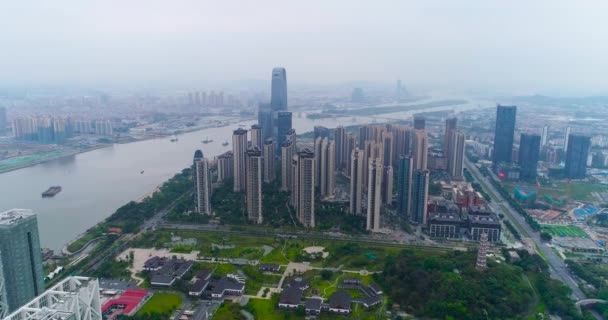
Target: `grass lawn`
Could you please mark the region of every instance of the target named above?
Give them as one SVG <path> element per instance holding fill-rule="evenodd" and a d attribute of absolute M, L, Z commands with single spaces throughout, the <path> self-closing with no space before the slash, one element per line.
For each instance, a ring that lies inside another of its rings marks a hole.
<path fill-rule="evenodd" d="M 589 201 L 596 200 L 592 195 L 593 192 L 608 192 L 608 186 L 602 184 L 580 181 L 572 181 L 570 187 L 570 200 Z M 546 195 L 554 197 L 566 197 L 567 182 L 563 181 L 554 181 L 552 185 L 548 186 L 540 186 L 540 192 L 541 196 Z M 534 184 L 515 182 L 503 182 L 502 184 L 509 193 L 513 193 L 515 187 L 523 187 L 530 188 L 534 190 L 538 187 Z"/>
<path fill-rule="evenodd" d="M 213 315 L 212 320 L 226 320 L 245 319 L 240 313 L 240 306 L 236 303 L 224 302 L 216 311 Z"/>
<path fill-rule="evenodd" d="M 566 226 L 556 225 L 542 225 L 542 230 L 556 236 L 562 236 L 581 237 L 588 238 L 588 235 L 581 229 L 575 226 L 570 225 Z"/>
<path fill-rule="evenodd" d="M 277 302 L 273 299 L 250 299 L 247 306 L 252 312 L 257 319 L 272 320 L 281 320 L 286 318 L 284 313 L 277 309 Z"/>
<path fill-rule="evenodd" d="M 177 308 L 182 304 L 182 298 L 179 294 L 164 292 L 159 292 L 154 294 L 152 298 L 138 311 L 137 315 L 143 315 L 149 313 L 169 314 L 170 313 Z"/>

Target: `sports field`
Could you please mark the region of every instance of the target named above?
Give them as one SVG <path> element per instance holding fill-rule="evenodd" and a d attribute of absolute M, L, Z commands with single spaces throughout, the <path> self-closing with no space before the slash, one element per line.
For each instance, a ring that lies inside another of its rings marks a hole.
<path fill-rule="evenodd" d="M 579 237 L 583 237 L 587 238 L 588 236 L 583 230 L 575 226 L 550 225 L 542 225 L 542 230 L 554 236 L 562 236 Z"/>

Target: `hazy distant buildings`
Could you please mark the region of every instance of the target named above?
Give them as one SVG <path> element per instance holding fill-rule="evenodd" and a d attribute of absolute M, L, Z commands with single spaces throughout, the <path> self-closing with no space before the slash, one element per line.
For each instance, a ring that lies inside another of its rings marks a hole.
<path fill-rule="evenodd" d="M 351 95 L 351 102 L 356 103 L 364 103 L 365 101 L 365 96 L 362 88 L 354 88 Z"/>
<path fill-rule="evenodd" d="M 451 135 L 457 130 L 457 118 L 449 118 L 445 120 L 444 140 L 444 144 L 443 147 L 444 155 L 448 155 L 449 153 L 449 144 L 451 139 Z"/>
<path fill-rule="evenodd" d="M 382 203 L 382 193 L 383 167 L 381 158 L 371 158 L 369 161 L 368 180 L 367 191 L 367 212 L 366 229 L 376 232 L 380 230 L 380 218 Z"/>
<path fill-rule="evenodd" d="M 409 218 L 411 210 L 412 179 L 412 175 L 413 163 L 411 156 L 401 156 L 399 162 L 399 166 L 397 179 L 398 181 L 397 206 L 397 214 L 403 218 Z"/>
<path fill-rule="evenodd" d="M 309 149 L 304 149 L 298 153 L 298 159 L 297 163 L 298 167 L 297 174 L 297 195 L 297 215 L 300 222 L 306 227 L 315 227 L 315 213 L 314 209 L 315 193 L 315 157 L 313 152 Z"/>
<path fill-rule="evenodd" d="M 330 134 L 330 130 L 328 128 L 321 126 L 314 126 L 314 131 L 313 129 L 314 134 L 314 138 L 315 140 L 320 137 L 323 138 L 329 138 Z"/>
<path fill-rule="evenodd" d="M 238 192 L 245 191 L 246 187 L 246 154 L 248 142 L 247 141 L 247 130 L 240 128 L 233 132 L 232 142 L 233 154 L 233 160 L 234 168 L 233 172 L 234 176 L 234 184 L 233 191 Z"/>
<path fill-rule="evenodd" d="M 7 111 L 5 107 L 1 107 L 0 105 L 0 134 L 3 134 L 6 130 L 8 124 L 7 117 Z"/>
<path fill-rule="evenodd" d="M 194 171 L 195 193 L 195 209 L 197 213 L 208 215 L 212 215 L 210 202 L 211 194 L 211 179 L 209 171 L 209 164 L 208 159 L 204 158 L 203 154 L 201 150 L 196 150 L 194 157 Z"/>
<path fill-rule="evenodd" d="M 547 146 L 548 142 L 549 130 L 549 126 L 547 125 L 545 125 L 542 130 L 541 141 L 541 147 L 543 147 Z"/>
<path fill-rule="evenodd" d="M 263 160 L 261 151 L 259 147 L 254 145 L 248 149 L 246 155 L 247 167 L 247 171 L 246 173 L 247 177 L 246 181 L 247 185 L 246 193 L 247 211 L 248 219 L 253 222 L 259 224 L 263 223 L 262 210 L 262 172 Z"/>
<path fill-rule="evenodd" d="M 414 129 L 417 130 L 425 130 L 425 124 L 426 120 L 424 116 L 414 116 L 414 121 L 413 119 L 414 125 Z"/>
<path fill-rule="evenodd" d="M 516 118 L 516 114 L 517 106 L 507 106 L 497 105 L 496 118 L 492 164 L 494 170 L 496 170 L 499 163 L 512 163 L 513 146 L 513 142 Z"/>
<path fill-rule="evenodd" d="M 563 149 L 564 147 L 564 152 L 566 152 L 568 151 L 568 147 L 571 130 L 571 128 L 572 127 L 568 126 L 565 131 L 564 138 L 564 142 Z"/>
<path fill-rule="evenodd" d="M 272 70 L 271 91 L 271 105 L 272 111 L 284 111 L 288 110 L 287 89 L 286 72 L 285 68 L 277 67 Z M 284 141 L 278 141 L 281 143 Z"/>
<path fill-rule="evenodd" d="M 263 149 L 264 163 L 264 171 L 263 169 L 264 181 L 266 183 L 270 183 L 274 182 L 276 175 L 277 168 L 276 167 L 276 160 L 275 153 L 276 147 L 274 141 L 270 138 L 265 141 Z"/>
<path fill-rule="evenodd" d="M 414 170 L 413 175 L 412 195 L 411 202 L 411 213 L 410 217 L 413 222 L 420 224 L 425 225 L 427 221 L 427 207 L 428 197 L 429 179 L 429 175 L 430 175 L 428 170 Z"/>
<path fill-rule="evenodd" d="M 363 169 L 362 167 L 364 163 L 363 159 L 364 155 L 363 151 L 357 148 L 352 151 L 351 155 L 350 174 L 350 196 L 349 213 L 356 215 L 362 215 L 362 205 L 363 183 Z"/>
<path fill-rule="evenodd" d="M 26 303 L 36 296 L 44 292 L 44 280 L 39 235 L 36 216 L 31 210 L 19 209 L 13 209 L 8 211 L 0 213 L 0 261 L 2 264 L 1 269 L 3 273 L 0 277 L 4 279 L 4 286 L 9 310 L 14 310 Z"/>
<path fill-rule="evenodd" d="M 217 157 L 217 173 L 219 182 L 224 181 L 233 177 L 234 167 L 234 162 L 233 151 L 227 151 Z"/>
<path fill-rule="evenodd" d="M 591 144 L 591 137 L 574 134 L 570 134 L 568 138 L 568 148 L 566 153 L 565 172 L 566 177 L 570 179 L 584 179 L 586 176 L 586 170 L 589 151 Z"/>
<path fill-rule="evenodd" d="M 520 140 L 519 155 L 518 163 L 520 168 L 520 173 L 519 175 L 520 179 L 528 180 L 532 180 L 536 179 L 537 173 L 537 167 L 540 151 L 541 140 L 541 136 L 537 135 L 527 134 L 523 133 L 525 134 L 521 134 Z"/>

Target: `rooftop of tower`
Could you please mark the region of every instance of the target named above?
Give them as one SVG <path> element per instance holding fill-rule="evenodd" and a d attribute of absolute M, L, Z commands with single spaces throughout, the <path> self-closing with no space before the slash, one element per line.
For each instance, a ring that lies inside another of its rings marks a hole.
<path fill-rule="evenodd" d="M 32 210 L 26 209 L 13 209 L 0 213 L 0 226 L 7 226 L 12 225 L 20 221 L 20 220 L 35 216 Z"/>

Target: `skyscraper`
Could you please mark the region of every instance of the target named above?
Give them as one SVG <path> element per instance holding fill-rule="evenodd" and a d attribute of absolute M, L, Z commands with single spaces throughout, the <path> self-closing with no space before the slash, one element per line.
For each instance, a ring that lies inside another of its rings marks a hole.
<path fill-rule="evenodd" d="M 263 222 L 262 209 L 262 165 L 263 167 L 262 158 L 262 154 L 260 148 L 254 145 L 248 149 L 246 158 L 247 162 L 247 181 L 246 198 L 248 219 L 256 224 L 260 224 Z"/>
<path fill-rule="evenodd" d="M 321 172 L 322 154 L 321 150 L 322 148 L 323 138 L 319 137 L 317 137 L 314 141 L 314 146 L 315 166 L 316 170 L 315 171 L 315 187 L 320 188 L 321 180 Z"/>
<path fill-rule="evenodd" d="M 352 151 L 351 155 L 350 174 L 350 200 L 349 213 L 356 215 L 361 215 L 362 211 L 362 203 L 363 181 L 363 168 L 362 170 L 363 162 L 363 151 L 357 148 Z"/>
<path fill-rule="evenodd" d="M 292 129 L 292 113 L 288 111 L 281 111 L 277 113 L 277 140 L 280 145 L 287 139 L 287 136 Z"/>
<path fill-rule="evenodd" d="M 546 124 L 543 128 L 541 138 L 541 147 L 545 147 L 547 145 L 548 141 L 549 126 L 547 125 Z"/>
<path fill-rule="evenodd" d="M 417 130 L 424 130 L 425 128 L 425 117 L 423 116 L 414 116 L 414 121 L 413 119 L 414 125 L 414 129 Z"/>
<path fill-rule="evenodd" d="M 334 141 L 330 141 L 327 137 L 321 139 L 322 140 L 320 150 L 320 192 L 321 197 L 328 198 L 333 197 L 335 188 L 335 146 Z M 318 138 L 318 140 L 322 138 Z"/>
<path fill-rule="evenodd" d="M 286 72 L 285 68 L 277 67 L 272 70 L 271 97 L 271 107 L 273 111 L 285 111 L 288 109 L 287 96 L 287 91 Z"/>
<path fill-rule="evenodd" d="M 496 169 L 498 164 L 503 163 L 512 163 L 513 143 L 513 139 L 515 127 L 517 106 L 506 106 L 498 105 L 497 108 L 493 151 L 492 164 L 493 168 Z"/>
<path fill-rule="evenodd" d="M 218 182 L 224 181 L 233 177 L 234 168 L 234 164 L 233 151 L 227 151 L 217 157 Z"/>
<path fill-rule="evenodd" d="M 412 180 L 412 156 L 402 156 L 399 161 L 398 182 L 397 209 L 397 214 L 403 218 L 409 218 L 411 210 L 411 202 Z"/>
<path fill-rule="evenodd" d="M 415 222 L 419 224 L 426 225 L 427 219 L 427 205 L 428 199 L 429 177 L 429 170 L 414 170 L 413 175 L 413 180 L 411 204 L 411 212 L 410 216 L 413 222 Z"/>
<path fill-rule="evenodd" d="M 412 131 L 408 127 L 401 125 L 396 125 L 391 129 L 393 129 L 394 141 L 394 150 L 393 163 L 395 163 L 398 170 L 400 162 L 399 160 L 402 156 L 411 155 L 411 143 L 412 137 L 411 135 Z"/>
<path fill-rule="evenodd" d="M 571 131 L 571 127 L 569 126 L 568 126 L 565 131 L 564 138 L 564 144 L 563 149 L 564 147 L 564 152 L 566 152 L 568 151 L 568 147 L 569 139 Z"/>
<path fill-rule="evenodd" d="M 589 151 L 591 144 L 590 137 L 574 134 L 570 134 L 568 138 L 568 146 L 566 154 L 565 171 L 566 177 L 570 179 L 584 179 L 586 176 L 586 170 Z"/>
<path fill-rule="evenodd" d="M 264 183 L 271 183 L 275 180 L 276 174 L 276 162 L 275 151 L 276 149 L 274 141 L 270 138 L 265 141 L 264 146 L 263 154 L 264 158 L 264 168 L 263 172 L 264 176 Z"/>
<path fill-rule="evenodd" d="M 258 119 L 258 123 L 262 129 L 262 139 L 267 139 L 273 137 L 273 130 L 274 126 L 273 121 L 273 112 L 271 108 L 270 104 L 265 104 L 261 103 L 259 104 Z"/>
<path fill-rule="evenodd" d="M 16 309 L 44 291 L 44 280 L 39 236 L 36 216 L 31 210 L 21 209 L 13 209 L 8 211 L 0 213 L 0 260 L 2 263 L 2 268 L 6 294 L 6 300 L 11 311 Z"/>
<path fill-rule="evenodd" d="M 346 167 L 346 162 L 349 156 L 347 156 L 346 152 L 347 140 L 347 136 L 343 126 L 337 126 L 334 131 L 334 137 L 336 153 L 336 170 L 341 171 Z"/>
<path fill-rule="evenodd" d="M 350 133 L 346 135 L 346 137 L 345 154 L 346 157 L 344 161 L 345 163 L 345 170 L 344 172 L 346 176 L 350 177 L 351 167 L 351 157 L 352 151 L 356 149 L 356 138 L 354 134 Z"/>
<path fill-rule="evenodd" d="M 537 135 L 527 134 L 523 133 L 525 134 L 521 134 L 520 140 L 519 157 L 518 161 L 520 169 L 520 173 L 519 178 L 525 180 L 532 180 L 536 179 L 537 173 L 537 165 L 539 157 L 541 140 L 541 136 Z"/>
<path fill-rule="evenodd" d="M 463 180 L 463 167 L 465 147 L 465 136 L 463 132 L 454 130 L 450 131 L 448 145 L 448 152 L 447 156 L 448 164 L 448 171 L 452 180 Z"/>
<path fill-rule="evenodd" d="M 428 136 L 424 130 L 416 130 L 414 134 L 413 147 L 412 155 L 413 159 L 413 170 L 426 170 L 428 161 Z"/>
<path fill-rule="evenodd" d="M 281 191 L 292 191 L 292 160 L 294 153 L 294 149 L 291 144 L 293 144 L 291 138 L 282 144 L 281 149 Z"/>
<path fill-rule="evenodd" d="M 367 196 L 367 212 L 366 229 L 376 232 L 380 230 L 380 216 L 382 204 L 382 187 L 383 169 L 382 160 L 379 158 L 371 158 L 369 162 Z"/>
<path fill-rule="evenodd" d="M 298 153 L 298 160 L 297 181 L 298 185 L 297 189 L 297 203 L 298 201 L 297 210 L 298 214 L 297 215 L 300 222 L 306 227 L 315 227 L 315 213 L 314 209 L 315 187 L 315 158 L 314 154 L 310 149 L 306 148 Z"/>
<path fill-rule="evenodd" d="M 195 195 L 195 209 L 197 213 L 208 215 L 212 215 L 210 202 L 211 194 L 211 178 L 209 174 L 209 166 L 208 159 L 204 158 L 203 154 L 201 150 L 196 150 L 194 156 L 194 169 Z"/>
<path fill-rule="evenodd" d="M 233 132 L 232 142 L 234 170 L 233 169 L 234 179 L 234 184 L 233 191 L 238 192 L 245 191 L 246 187 L 246 163 L 247 139 L 247 130 L 240 128 Z"/>
<path fill-rule="evenodd" d="M 449 152 L 448 147 L 449 149 L 449 145 L 451 138 L 451 133 L 457 130 L 457 118 L 453 117 L 455 118 L 450 118 L 446 119 L 445 123 L 444 140 L 443 150 L 445 155 L 447 156 Z"/>
<path fill-rule="evenodd" d="M 255 124 L 251 126 L 250 134 L 251 136 L 251 146 L 258 146 L 261 150 L 263 145 L 263 141 L 265 141 L 262 136 L 262 132 L 263 130 L 261 126 L 257 124 Z"/>

